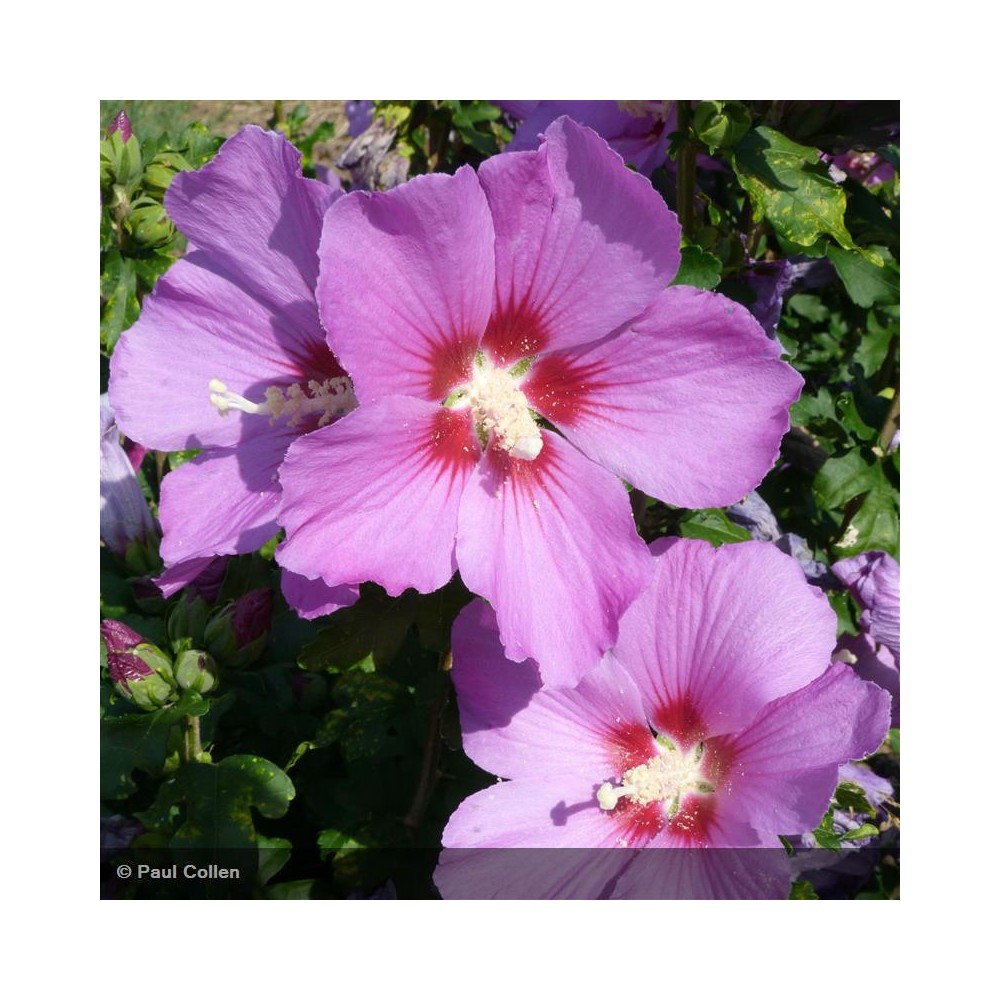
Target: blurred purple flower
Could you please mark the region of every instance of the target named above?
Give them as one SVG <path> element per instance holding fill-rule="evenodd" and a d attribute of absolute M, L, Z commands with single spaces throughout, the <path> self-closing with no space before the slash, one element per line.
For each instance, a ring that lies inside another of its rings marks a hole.
<path fill-rule="evenodd" d="M 147 503 L 135 475 L 135 470 L 120 442 L 119 433 L 107 394 L 100 396 L 101 410 L 101 453 L 100 482 L 101 488 L 100 537 L 106 546 L 123 557 L 133 543 L 155 547 L 158 533 Z"/>
<path fill-rule="evenodd" d="M 895 167 L 889 162 L 884 160 L 875 152 L 867 151 L 849 150 L 848 152 L 828 158 L 831 166 L 830 173 L 832 178 L 838 182 L 848 177 L 860 182 L 867 187 L 873 187 L 892 180 L 895 176 Z"/>
<path fill-rule="evenodd" d="M 345 101 L 345 113 L 348 120 L 349 134 L 352 138 L 356 138 L 369 128 L 372 123 L 373 118 L 374 102 L 370 100 Z"/>
<path fill-rule="evenodd" d="M 385 194 L 352 193 L 332 206 L 324 223 L 318 297 L 330 345 L 351 372 L 361 407 L 346 418 L 294 442 L 280 471 L 283 493 L 280 522 L 288 534 L 276 553 L 282 566 L 329 586 L 372 579 L 394 595 L 411 586 L 424 593 L 437 590 L 459 569 L 467 586 L 493 603 L 508 656 L 537 659 L 547 680 L 568 683 L 615 641 L 619 616 L 643 588 L 651 571 L 648 552 L 636 532 L 621 478 L 668 502 L 696 508 L 730 502 L 758 483 L 772 464 L 802 382 L 744 308 L 715 293 L 668 285 L 679 264 L 679 226 L 659 195 L 593 132 L 563 118 L 551 125 L 538 151 L 494 156 L 475 171 L 426 175 Z M 560 433 L 541 428 L 534 413 L 553 423 Z M 330 476 L 335 461 L 348 472 Z"/>
<path fill-rule="evenodd" d="M 822 592 L 808 585 L 796 563 L 766 543 L 748 542 L 716 549 L 701 541 L 672 539 L 653 543 L 653 583 L 623 615 L 618 643 L 573 689 L 543 687 L 532 664 L 505 662 L 492 611 L 478 601 L 461 611 L 453 631 L 453 670 L 465 752 L 480 768 L 506 779 L 467 798 L 452 815 L 441 838 L 444 848 L 575 847 L 777 847 L 779 835 L 808 834 L 821 820 L 837 787 L 839 766 L 877 750 L 889 725 L 889 695 L 830 658 L 837 621 Z"/>
<path fill-rule="evenodd" d="M 107 131 L 109 136 L 116 132 L 120 132 L 123 143 L 128 143 L 132 134 L 132 128 L 130 120 L 124 109 L 121 109 L 112 121 Z"/>
<path fill-rule="evenodd" d="M 888 553 L 875 550 L 836 562 L 832 567 L 833 572 L 858 602 L 863 611 L 860 622 L 876 643 L 886 646 L 890 651 L 897 666 L 900 662 L 900 566 Z"/>
<path fill-rule="evenodd" d="M 676 106 L 672 101 L 496 101 L 497 106 L 522 121 L 507 149 L 512 151 L 537 149 L 540 135 L 557 119 L 564 115 L 598 133 L 625 161 L 647 176 L 667 160 L 668 135 L 676 129 Z"/>
<path fill-rule="evenodd" d="M 753 539 L 771 542 L 780 550 L 797 561 L 809 581 L 825 588 L 836 584 L 828 566 L 814 558 L 812 551 L 802 537 L 792 533 L 783 533 L 770 507 L 756 491 L 751 491 L 744 499 L 726 509 L 726 514 L 733 522 L 749 531 Z"/>
<path fill-rule="evenodd" d="M 829 261 L 804 258 L 748 261 L 747 268 L 740 276 L 740 282 L 750 288 L 755 294 L 755 302 L 748 307 L 770 337 L 775 337 L 784 302 L 792 292 L 820 288 L 829 283 L 836 275 Z"/>
<path fill-rule="evenodd" d="M 160 581 L 165 593 L 176 590 L 205 570 L 216 556 L 252 552 L 277 533 L 276 512 L 282 494 L 277 472 L 289 444 L 300 435 L 331 422 L 355 405 L 350 381 L 326 344 L 314 297 L 318 266 L 317 256 L 323 213 L 342 193 L 301 175 L 301 154 L 281 136 L 249 125 L 227 141 L 213 160 L 197 171 L 178 174 L 165 196 L 166 208 L 193 248 L 161 278 L 144 302 L 139 320 L 123 334 L 112 357 L 110 395 L 121 425 L 132 438 L 164 451 L 199 448 L 203 453 L 167 475 L 162 486 L 159 511 L 164 534 L 161 552 L 168 571 Z M 288 601 L 310 617 L 354 603 L 356 587 L 331 589 L 314 580 L 292 580 L 285 577 L 282 586 Z"/>

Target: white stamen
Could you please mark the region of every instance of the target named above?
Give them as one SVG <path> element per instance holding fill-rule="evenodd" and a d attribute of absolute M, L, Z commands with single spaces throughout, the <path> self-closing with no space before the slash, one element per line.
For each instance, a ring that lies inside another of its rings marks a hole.
<path fill-rule="evenodd" d="M 287 419 L 289 426 L 295 426 L 304 418 L 319 414 L 318 427 L 324 426 L 336 418 L 354 409 L 358 404 L 350 381 L 347 377 L 338 377 L 319 382 L 313 379 L 307 384 L 308 394 L 297 384 L 286 386 L 269 386 L 265 391 L 265 402 L 255 404 L 239 394 L 229 391 L 223 382 L 213 378 L 209 383 L 210 401 L 224 417 L 232 409 L 256 415 L 269 414 L 272 426 L 279 418 Z"/>
<path fill-rule="evenodd" d="M 631 797 L 638 805 L 646 805 L 652 802 L 661 802 L 669 804 L 669 812 L 672 817 L 679 807 L 680 797 L 690 792 L 708 793 L 714 791 L 714 787 L 703 779 L 700 764 L 704 750 L 703 745 L 698 744 L 685 753 L 658 739 L 658 754 L 645 763 L 632 768 L 623 773 L 621 785 L 616 788 L 608 781 L 597 790 L 596 797 L 601 810 L 612 811 L 620 798 Z"/>
<path fill-rule="evenodd" d="M 532 414 L 526 397 L 511 374 L 503 369 L 494 367 L 487 360 L 477 365 L 472 379 L 467 387 L 468 403 L 477 427 L 483 435 L 494 434 L 502 447 L 515 458 L 530 461 L 538 457 L 543 443 L 540 430 Z"/>

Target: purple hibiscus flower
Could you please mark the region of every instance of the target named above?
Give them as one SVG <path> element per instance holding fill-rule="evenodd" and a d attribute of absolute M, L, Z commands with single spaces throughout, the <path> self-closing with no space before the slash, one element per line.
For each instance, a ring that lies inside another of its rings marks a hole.
<path fill-rule="evenodd" d="M 317 256 L 323 213 L 342 193 L 302 176 L 300 153 L 282 137 L 250 125 L 226 142 L 213 160 L 200 170 L 177 175 L 164 200 L 171 218 L 189 240 L 189 252 L 158 281 L 137 322 L 123 334 L 111 361 L 110 397 L 121 428 L 131 437 L 158 450 L 203 449 L 202 454 L 165 477 L 159 512 L 164 534 L 161 553 L 168 570 L 159 581 L 166 594 L 177 590 L 211 564 L 215 556 L 254 551 L 277 532 L 276 511 L 281 496 L 277 470 L 290 443 L 300 435 L 332 421 L 355 404 L 350 381 L 326 344 L 314 297 L 318 266 Z M 319 582 L 285 577 L 282 586 L 288 601 L 310 617 L 354 602 L 357 589 L 340 587 L 334 593 Z"/>
<path fill-rule="evenodd" d="M 347 195 L 328 211 L 320 251 L 319 303 L 330 346 L 351 373 L 360 407 L 343 419 L 293 443 L 281 471 L 283 498 L 279 521 L 288 533 L 277 558 L 289 570 L 331 586 L 372 579 L 394 595 L 409 587 L 428 593 L 444 585 L 458 569 L 467 587 L 492 602 L 508 657 L 537 659 L 548 682 L 571 683 L 615 641 L 619 617 L 644 588 L 652 570 L 649 553 L 636 532 L 622 479 L 667 502 L 692 507 L 728 505 L 758 483 L 772 464 L 802 381 L 746 310 L 719 294 L 668 285 L 679 264 L 679 224 L 645 177 L 631 172 L 597 134 L 563 117 L 550 127 L 538 151 L 499 154 L 473 170 L 419 177 L 388 193 Z M 331 475 L 334 460 L 350 472 Z"/>
<path fill-rule="evenodd" d="M 836 657 L 851 664 L 860 677 L 877 683 L 891 694 L 893 701 L 892 725 L 898 728 L 900 716 L 900 566 L 890 555 L 882 551 L 870 551 L 837 562 L 832 567 L 833 572 L 862 608 L 860 623 L 863 630 L 859 636 L 843 637 Z"/>
<path fill-rule="evenodd" d="M 123 558 L 134 543 L 156 549 L 157 529 L 136 477 L 135 468 L 120 441 L 119 433 L 107 394 L 100 396 L 101 412 L 101 452 L 100 483 L 101 487 L 100 536 L 104 544 Z"/>
<path fill-rule="evenodd" d="M 506 780 L 467 797 L 452 816 L 441 838 L 445 848 L 648 848 L 777 848 L 779 835 L 805 834 L 820 822 L 837 785 L 839 766 L 877 750 L 889 725 L 889 695 L 830 658 L 837 622 L 821 591 L 808 585 L 796 563 L 767 543 L 748 542 L 715 549 L 701 541 L 668 539 L 653 544 L 655 569 L 651 585 L 623 616 L 618 644 L 573 688 L 545 688 L 531 663 L 505 663 L 491 609 L 477 603 L 462 610 L 453 631 L 454 671 L 465 752 L 482 768 Z"/>

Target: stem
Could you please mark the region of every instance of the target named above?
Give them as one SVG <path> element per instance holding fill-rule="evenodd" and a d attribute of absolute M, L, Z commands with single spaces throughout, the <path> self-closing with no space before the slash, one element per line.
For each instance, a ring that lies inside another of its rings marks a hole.
<path fill-rule="evenodd" d="M 449 697 L 449 684 L 446 682 L 441 693 L 432 706 L 428 716 L 420 775 L 411 805 L 403 823 L 410 831 L 416 830 L 421 824 L 434 789 L 440 776 L 438 765 L 441 747 L 440 730 L 440 721 Z M 452 655 L 449 651 L 442 655 L 440 669 L 445 672 L 451 669 Z"/>
<path fill-rule="evenodd" d="M 695 220 L 694 187 L 697 147 L 690 133 L 690 127 L 693 115 L 689 101 L 682 100 L 677 103 L 677 117 L 678 131 L 682 133 L 682 142 L 677 159 L 677 182 L 678 216 L 684 235 L 692 240 Z"/>
<path fill-rule="evenodd" d="M 890 408 L 879 434 L 879 444 L 883 454 L 887 453 L 893 437 L 899 428 L 900 419 L 900 393 L 898 387 L 894 393 Z"/>
<path fill-rule="evenodd" d="M 196 761 L 202 752 L 199 716 L 185 716 L 182 756 L 185 763 L 190 763 Z"/>

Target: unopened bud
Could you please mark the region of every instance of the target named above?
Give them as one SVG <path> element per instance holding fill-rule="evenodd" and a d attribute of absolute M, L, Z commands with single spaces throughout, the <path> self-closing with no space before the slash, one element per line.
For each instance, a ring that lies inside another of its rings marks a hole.
<path fill-rule="evenodd" d="M 749 112 L 741 103 L 730 101 L 703 101 L 695 108 L 692 124 L 695 135 L 713 151 L 719 147 L 727 148 L 736 144 L 748 132 L 751 122 Z"/>
<path fill-rule="evenodd" d="M 177 683 L 182 690 L 194 690 L 202 695 L 210 691 L 218 684 L 218 669 L 213 659 L 208 653 L 198 650 L 189 650 L 179 655 L 174 666 L 174 675 Z"/>
<path fill-rule="evenodd" d="M 211 608 L 207 601 L 200 596 L 186 590 L 172 609 L 168 619 L 167 630 L 175 653 L 194 647 L 203 646 L 205 641 L 205 630 Z"/>
<path fill-rule="evenodd" d="M 122 140 L 126 144 L 132 136 L 132 127 L 128 116 L 124 109 L 121 109 L 111 123 L 108 129 L 108 136 L 112 135 L 117 132 L 121 134 Z"/>
<path fill-rule="evenodd" d="M 213 614 L 205 629 L 206 644 L 214 656 L 222 663 L 228 666 L 244 666 L 252 662 L 261 654 L 267 641 L 273 604 L 273 592 L 268 588 L 259 588 L 248 593 Z"/>
<path fill-rule="evenodd" d="M 122 696 L 133 701 L 143 709 L 154 710 L 168 703 L 174 694 L 172 663 L 159 649 L 123 623 L 113 620 L 104 620 L 101 624 L 101 634 L 107 653 L 108 673 Z"/>
<path fill-rule="evenodd" d="M 125 223 L 126 227 L 137 243 L 150 248 L 161 246 L 173 237 L 175 230 L 163 206 L 158 203 L 152 203 L 133 208 Z"/>

